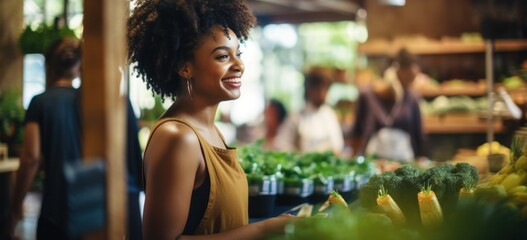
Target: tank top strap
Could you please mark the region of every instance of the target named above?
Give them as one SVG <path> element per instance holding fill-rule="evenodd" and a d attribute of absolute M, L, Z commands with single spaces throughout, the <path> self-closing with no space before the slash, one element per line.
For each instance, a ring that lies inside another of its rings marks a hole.
<path fill-rule="evenodd" d="M 200 146 L 200 147 L 205 155 L 205 152 L 203 148 L 203 144 L 207 144 L 207 143 L 201 135 L 194 127 L 192 124 L 185 120 L 180 118 L 174 117 L 169 117 L 165 118 L 159 119 L 152 125 L 151 129 L 151 132 L 148 139 L 147 144 L 145 148 L 144 154 L 146 154 L 146 150 L 147 150 L 150 144 L 151 139 L 157 129 L 162 125 L 167 122 L 175 121 L 186 125 L 187 126 L 195 133 L 198 138 Z M 146 178 L 144 170 L 145 170 L 144 165 L 144 161 L 143 161 L 142 165 L 143 185 L 146 192 Z M 146 157 L 143 154 L 143 159 Z M 222 139 L 224 138 L 220 135 Z"/>

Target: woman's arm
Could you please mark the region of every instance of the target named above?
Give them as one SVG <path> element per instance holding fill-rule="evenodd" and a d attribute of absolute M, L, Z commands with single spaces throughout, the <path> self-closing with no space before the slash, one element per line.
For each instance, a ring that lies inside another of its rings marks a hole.
<path fill-rule="evenodd" d="M 204 236 L 181 236 L 185 226 L 189 212 L 192 192 L 196 185 L 195 180 L 201 181 L 203 176 L 196 177 L 203 173 L 207 174 L 204 168 L 204 161 L 198 139 L 191 129 L 180 123 L 165 123 L 156 130 L 150 141 L 145 157 L 146 193 L 143 222 L 143 239 L 257 239 L 267 235 L 282 231 L 288 217 L 280 217 L 270 219 L 217 234 Z"/>
<path fill-rule="evenodd" d="M 415 146 L 414 150 L 416 159 L 421 158 L 425 158 L 427 155 L 427 147 L 428 143 L 427 135 L 424 129 L 422 116 L 419 104 L 419 97 L 416 95 L 414 95 L 411 107 L 413 109 L 412 114 L 413 112 L 412 120 L 414 127 L 414 134 L 412 135 Z"/>
<path fill-rule="evenodd" d="M 20 160 L 20 167 L 16 174 L 16 179 L 12 202 L 12 206 L 9 215 L 7 226 L 8 235 L 14 236 L 14 230 L 18 221 L 22 216 L 22 205 L 26 194 L 29 190 L 37 172 L 41 159 L 40 129 L 38 123 L 34 122 L 29 122 L 25 124 L 23 151 Z"/>
<path fill-rule="evenodd" d="M 276 217 L 251 224 L 246 225 L 238 228 L 223 232 L 211 235 L 191 236 L 180 236 L 177 240 L 183 240 L 187 239 L 192 240 L 229 240 L 233 239 L 242 240 L 250 240 L 261 239 L 275 235 L 283 234 L 283 231 L 286 224 L 292 219 L 292 215 L 284 215 Z"/>
<path fill-rule="evenodd" d="M 182 124 L 173 122 L 161 124 L 150 139 L 145 155 L 145 160 L 146 193 L 143 221 L 143 235 L 145 239 L 174 239 L 180 235 L 183 231 L 187 220 L 187 216 L 189 212 L 191 197 L 199 165 L 199 157 L 201 153 L 198 139 L 192 130 Z"/>

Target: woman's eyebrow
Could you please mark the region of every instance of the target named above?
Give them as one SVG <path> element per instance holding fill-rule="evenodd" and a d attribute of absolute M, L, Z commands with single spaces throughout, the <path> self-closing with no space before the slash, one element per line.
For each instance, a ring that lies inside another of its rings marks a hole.
<path fill-rule="evenodd" d="M 231 48 L 227 46 L 220 46 L 215 48 L 211 51 L 211 55 L 212 54 L 217 51 L 220 50 L 231 50 Z M 236 50 L 239 50 L 240 48 L 240 44 L 238 44 Z"/>

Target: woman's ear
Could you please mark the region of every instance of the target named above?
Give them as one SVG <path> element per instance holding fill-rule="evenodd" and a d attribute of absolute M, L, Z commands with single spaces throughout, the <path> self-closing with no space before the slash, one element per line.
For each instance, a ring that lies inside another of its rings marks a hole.
<path fill-rule="evenodd" d="M 191 68 L 189 63 L 185 63 L 182 68 L 178 71 L 178 74 L 185 79 L 190 79 L 192 77 L 192 73 Z"/>

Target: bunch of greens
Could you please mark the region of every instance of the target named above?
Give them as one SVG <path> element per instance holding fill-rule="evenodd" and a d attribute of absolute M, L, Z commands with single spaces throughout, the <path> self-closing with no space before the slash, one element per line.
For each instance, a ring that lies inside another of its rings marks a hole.
<path fill-rule="evenodd" d="M 371 161 L 367 160 L 356 161 L 343 159 L 330 152 L 320 152 L 302 153 L 290 152 L 268 151 L 263 151 L 260 144 L 251 144 L 239 148 L 238 154 L 239 160 L 246 174 L 251 178 L 260 178 L 265 175 L 275 175 L 283 179 L 285 183 L 295 184 L 296 183 L 300 184 L 303 179 L 311 179 L 323 183 L 330 177 L 339 180 L 343 180 L 346 176 L 367 175 L 371 175 L 375 170 Z"/>

